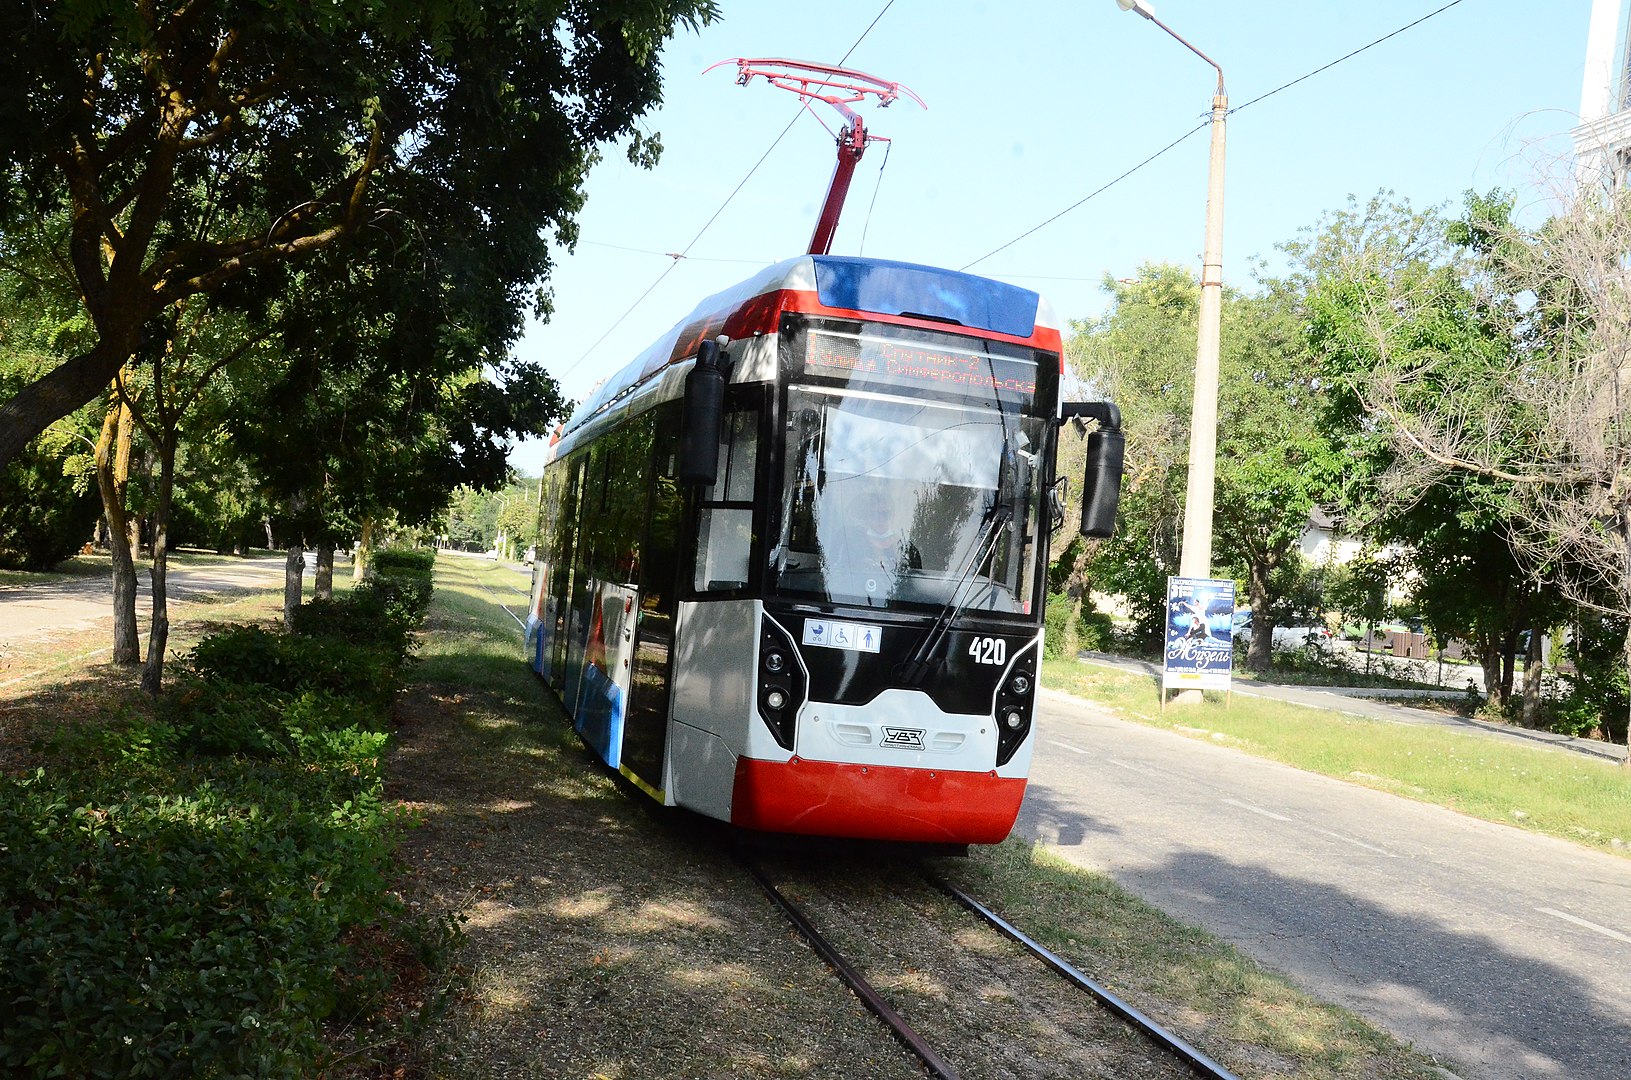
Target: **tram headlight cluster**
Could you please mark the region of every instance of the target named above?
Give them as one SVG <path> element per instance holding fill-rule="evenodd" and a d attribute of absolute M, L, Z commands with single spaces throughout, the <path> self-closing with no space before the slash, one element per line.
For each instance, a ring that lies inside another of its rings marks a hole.
<path fill-rule="evenodd" d="M 758 713 L 780 746 L 790 752 L 794 746 L 796 713 L 806 694 L 805 675 L 795 660 L 795 645 L 781 629 L 767 618 L 762 621 L 759 654 L 759 680 Z"/>
<path fill-rule="evenodd" d="M 1034 691 L 1036 684 L 1034 649 L 1021 654 L 1004 682 L 999 683 L 994 702 L 994 713 L 997 724 L 998 745 L 996 763 L 1000 766 L 1010 761 L 1029 733 L 1034 709 Z"/>

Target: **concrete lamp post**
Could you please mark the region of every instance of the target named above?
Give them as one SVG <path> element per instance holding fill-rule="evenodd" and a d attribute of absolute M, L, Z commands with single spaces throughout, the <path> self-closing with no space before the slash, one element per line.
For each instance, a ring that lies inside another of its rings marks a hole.
<path fill-rule="evenodd" d="M 1221 266 L 1226 118 L 1228 107 L 1222 67 L 1156 18 L 1147 0 L 1115 0 L 1119 7 L 1149 20 L 1216 70 L 1218 83 L 1212 103 L 1210 151 L 1195 380 L 1193 396 L 1185 508 L 1179 576 L 1197 578 L 1210 578 L 1215 470 L 1222 281 Z"/>

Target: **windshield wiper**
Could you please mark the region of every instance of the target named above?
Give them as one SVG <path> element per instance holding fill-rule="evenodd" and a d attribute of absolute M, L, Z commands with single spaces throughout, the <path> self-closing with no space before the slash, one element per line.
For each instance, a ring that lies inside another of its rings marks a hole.
<path fill-rule="evenodd" d="M 1005 437 L 995 497 L 982 519 L 982 532 L 957 578 L 950 596 L 940 609 L 927 635 L 896 669 L 896 677 L 903 686 L 916 686 L 932 665 L 932 658 L 941 641 L 972 600 L 973 592 L 969 587 L 976 573 L 994 553 L 1003 529 L 1016 515 L 1017 485 L 1013 482 L 1018 463 Z"/>

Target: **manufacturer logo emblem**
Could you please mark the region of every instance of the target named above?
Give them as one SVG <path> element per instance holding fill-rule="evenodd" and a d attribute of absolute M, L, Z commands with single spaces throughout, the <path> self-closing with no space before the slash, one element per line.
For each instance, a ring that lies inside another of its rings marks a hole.
<path fill-rule="evenodd" d="M 899 748 L 923 750 L 925 745 L 924 738 L 925 733 L 924 729 L 916 729 L 898 728 L 886 726 L 882 728 L 883 734 L 883 746 Z"/>

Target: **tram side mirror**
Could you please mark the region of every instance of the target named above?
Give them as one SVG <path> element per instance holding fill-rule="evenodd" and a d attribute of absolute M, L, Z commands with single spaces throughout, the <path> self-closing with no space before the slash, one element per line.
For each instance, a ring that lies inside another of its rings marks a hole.
<path fill-rule="evenodd" d="M 1124 448 L 1124 437 L 1120 430 L 1101 427 L 1088 436 L 1086 465 L 1082 497 L 1081 535 L 1092 538 L 1106 538 L 1113 534 L 1122 480 Z"/>
<path fill-rule="evenodd" d="M 681 483 L 712 486 L 717 480 L 719 446 L 722 438 L 726 375 L 722 363 L 722 349 L 715 340 L 701 342 L 692 371 L 686 377 L 683 401 L 683 414 L 678 472 Z"/>
<path fill-rule="evenodd" d="M 1085 427 L 1084 417 L 1096 420 L 1099 426 L 1087 437 L 1087 455 L 1082 497 L 1081 535 L 1091 538 L 1105 538 L 1113 534 L 1121 487 L 1125 441 L 1121 429 L 1121 413 L 1111 401 L 1062 403 L 1059 422 L 1073 421 Z"/>

